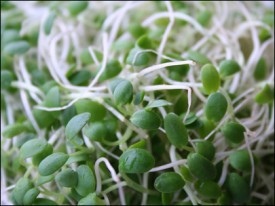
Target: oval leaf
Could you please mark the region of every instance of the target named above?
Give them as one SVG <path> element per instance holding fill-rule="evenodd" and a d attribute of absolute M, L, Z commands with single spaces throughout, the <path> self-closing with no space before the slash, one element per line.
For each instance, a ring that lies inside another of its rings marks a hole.
<path fill-rule="evenodd" d="M 89 120 L 91 116 L 91 114 L 87 112 L 83 113 L 82 113 L 78 115 L 77 115 L 70 120 L 66 126 L 65 130 L 65 134 L 68 139 L 70 140 L 74 138 L 77 134 L 85 125 Z"/>

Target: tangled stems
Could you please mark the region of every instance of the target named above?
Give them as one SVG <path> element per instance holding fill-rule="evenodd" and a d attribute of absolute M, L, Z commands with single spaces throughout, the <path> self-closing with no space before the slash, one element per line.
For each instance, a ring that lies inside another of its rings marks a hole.
<path fill-rule="evenodd" d="M 1 2 L 1 84 L 1 173 L 1 204 L 86 204 L 90 205 L 109 204 L 191 204 L 195 205 L 242 204 L 274 204 L 274 170 L 272 160 L 274 153 L 274 68 L 273 48 L 274 38 L 274 11 L 271 6 L 261 2 L 72 2 L 54 2 L 50 4 L 42 2 Z M 235 192 L 236 181 L 241 183 L 243 195 Z M 212 191 L 218 191 L 214 196 Z"/>

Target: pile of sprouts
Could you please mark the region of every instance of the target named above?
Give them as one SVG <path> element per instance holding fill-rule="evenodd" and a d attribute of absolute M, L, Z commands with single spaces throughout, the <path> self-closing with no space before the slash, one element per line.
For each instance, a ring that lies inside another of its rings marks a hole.
<path fill-rule="evenodd" d="M 212 2 L 188 1 L 98 1 L 1 1 L 1 205 L 180 205 L 187 205 L 274 204 L 274 2 L 216 1 Z"/>

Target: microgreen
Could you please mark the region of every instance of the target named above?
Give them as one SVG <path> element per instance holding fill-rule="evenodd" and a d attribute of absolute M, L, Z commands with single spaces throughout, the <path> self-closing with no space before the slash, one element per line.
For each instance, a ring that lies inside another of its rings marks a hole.
<path fill-rule="evenodd" d="M 173 113 L 170 113 L 165 117 L 164 122 L 164 127 L 168 138 L 171 143 L 172 144 L 178 148 L 182 148 L 187 144 L 188 138 L 188 134 L 184 124 L 182 123 L 180 119 L 177 115 Z"/>
<path fill-rule="evenodd" d="M 56 182 L 61 186 L 64 187 L 74 187 L 76 186 L 78 181 L 78 177 L 76 172 L 69 168 L 68 168 L 66 169 L 65 169 L 58 173 L 55 177 Z"/>
<path fill-rule="evenodd" d="M 243 141 L 244 140 L 244 136 L 245 128 L 240 124 L 236 122 L 229 122 L 225 124 L 224 125 L 221 130 L 222 132 L 222 133 L 226 139 L 227 140 L 230 142 L 237 144 Z"/>
<path fill-rule="evenodd" d="M 149 129 L 147 130 L 156 129 L 160 126 L 161 122 L 160 118 L 156 113 L 152 111 L 151 111 L 142 110 L 135 112 L 130 119 L 133 124 L 143 129 Z"/>
<path fill-rule="evenodd" d="M 201 69 L 201 78 L 203 86 L 204 89 L 207 94 L 209 94 L 213 92 L 215 92 L 219 89 L 220 83 L 220 77 L 216 69 L 213 65 L 209 64 L 205 64 Z"/>
<path fill-rule="evenodd" d="M 170 193 L 175 192 L 183 187 L 185 183 L 181 176 L 178 174 L 174 172 L 166 172 L 157 177 L 154 184 L 155 188 L 160 192 L 165 193 Z"/>
<path fill-rule="evenodd" d="M 65 133 L 66 137 L 70 140 L 74 138 L 77 134 L 85 125 L 89 121 L 91 114 L 87 112 L 74 116 L 71 120 L 70 120 L 66 126 Z"/>
<path fill-rule="evenodd" d="M 58 170 L 65 164 L 69 157 L 68 155 L 60 152 L 56 152 L 58 153 L 54 153 L 48 156 L 39 163 L 38 169 L 39 173 L 43 176 L 47 176 L 52 174 Z"/>
<path fill-rule="evenodd" d="M 216 174 L 216 170 L 213 164 L 207 159 L 201 155 L 197 153 L 191 153 L 193 154 L 189 154 L 187 160 L 188 166 L 190 171 L 194 176 L 203 181 L 206 180 L 211 180 L 215 178 Z"/>
<path fill-rule="evenodd" d="M 241 203 L 245 202 L 249 199 L 250 195 L 250 189 L 249 185 L 244 178 L 236 173 L 230 173 L 227 178 L 226 186 L 227 186 L 229 192 L 232 197 L 234 202 L 238 203 L 242 204 Z"/>
<path fill-rule="evenodd" d="M 154 157 L 147 151 L 143 149 L 135 148 L 125 151 L 120 157 L 119 160 L 119 170 L 124 172 L 127 173 L 143 173 L 148 171 L 154 166 L 155 162 Z"/>
<path fill-rule="evenodd" d="M 216 93 L 212 93 L 208 98 L 205 107 L 205 114 L 208 120 L 213 120 L 211 121 L 217 122 L 221 120 L 225 114 L 226 113 L 228 104 L 226 98 L 221 93 L 217 92 Z"/>
<path fill-rule="evenodd" d="M 236 61 L 232 60 L 224 60 L 220 63 L 219 68 L 221 70 L 219 70 L 221 78 L 225 78 L 229 76 L 233 75 L 241 70 L 240 66 Z"/>
<path fill-rule="evenodd" d="M 76 169 L 77 177 L 77 185 L 75 188 L 75 189 L 79 195 L 84 196 L 88 195 L 90 193 L 94 192 L 95 190 L 96 185 L 95 180 L 94 174 L 92 170 L 86 165 L 81 165 Z"/>
<path fill-rule="evenodd" d="M 34 156 L 44 151 L 44 150 L 47 146 L 47 142 L 45 140 L 37 139 L 38 138 L 30 140 L 23 144 L 21 148 L 20 147 L 20 152 L 19 154 L 22 159 L 26 159 L 26 158 Z"/>

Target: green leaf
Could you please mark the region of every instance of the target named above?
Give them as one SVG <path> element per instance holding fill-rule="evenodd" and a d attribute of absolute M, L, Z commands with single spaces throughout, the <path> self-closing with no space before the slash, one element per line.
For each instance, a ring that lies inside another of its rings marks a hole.
<path fill-rule="evenodd" d="M 194 185 L 199 194 L 205 197 L 217 199 L 221 194 L 221 189 L 217 183 L 212 181 L 203 181 L 198 180 Z"/>
<path fill-rule="evenodd" d="M 11 125 L 9 125 L 4 129 L 3 133 L 2 133 L 5 138 L 12 138 L 24 132 L 29 132 L 30 130 L 30 129 L 27 125 L 19 123 L 15 123 Z"/>
<path fill-rule="evenodd" d="M 52 174 L 58 170 L 65 164 L 69 157 L 69 155 L 64 153 L 58 152 L 59 153 L 54 153 L 48 156 L 44 159 L 41 162 L 38 167 L 38 170 L 40 174 L 44 176 L 48 176 Z"/>
<path fill-rule="evenodd" d="M 155 113 L 151 111 L 142 110 L 138 110 L 140 111 L 135 112 L 130 119 L 131 122 L 138 127 L 149 130 L 154 129 L 158 129 L 161 123 L 161 121 L 158 115 Z"/>
<path fill-rule="evenodd" d="M 188 53 L 188 57 L 192 60 L 202 65 L 209 63 L 211 63 L 211 61 L 204 55 L 198 52 L 194 51 L 189 51 Z"/>
<path fill-rule="evenodd" d="M 208 98 L 206 103 L 204 111 L 207 119 L 215 122 L 219 122 L 224 116 L 227 110 L 227 106 L 228 104 L 226 99 L 221 93 L 215 92 L 217 93 L 212 93 Z"/>
<path fill-rule="evenodd" d="M 15 200 L 15 204 L 22 205 L 23 205 L 23 200 L 24 196 L 28 190 L 32 188 L 33 187 L 32 184 L 29 179 L 23 177 L 19 179 L 16 184 L 14 189 L 13 190 L 11 194 L 14 200 Z"/>
<path fill-rule="evenodd" d="M 225 60 L 221 62 L 219 66 L 220 70 L 220 75 L 222 79 L 223 77 L 223 79 L 229 76 L 231 76 L 240 71 L 241 71 L 240 65 L 234 60 Z"/>
<path fill-rule="evenodd" d="M 68 4 L 67 8 L 72 16 L 76 16 L 78 15 L 85 10 L 88 6 L 88 2 L 86 1 L 72 1 Z"/>
<path fill-rule="evenodd" d="M 18 55 L 26 53 L 30 48 L 30 46 L 28 42 L 24 41 L 15 41 L 17 42 L 12 42 L 6 45 L 3 50 L 3 53 L 10 55 Z"/>
<path fill-rule="evenodd" d="M 160 100 L 155 100 L 149 103 L 145 108 L 146 110 L 149 109 L 153 108 L 166 106 L 171 105 L 172 105 L 172 103 L 165 100 L 159 99 Z"/>
<path fill-rule="evenodd" d="M 155 162 L 154 158 L 147 150 L 138 148 L 132 148 L 134 149 L 129 149 L 127 150 L 120 156 L 119 161 L 119 170 L 126 173 L 143 173 L 148 171 L 154 167 Z"/>
<path fill-rule="evenodd" d="M 181 189 L 185 184 L 185 183 L 181 176 L 178 174 L 174 172 L 165 172 L 160 175 L 155 179 L 154 186 L 159 192 L 166 193 L 170 193 L 175 192 Z"/>
<path fill-rule="evenodd" d="M 188 140 L 188 134 L 184 124 L 183 124 L 181 120 L 177 115 L 173 113 L 170 113 L 165 117 L 164 122 L 164 128 L 166 132 L 167 137 L 171 144 L 180 149 L 181 149 L 187 144 Z"/>
<path fill-rule="evenodd" d="M 78 115 L 77 115 L 70 120 L 66 126 L 65 130 L 65 134 L 68 139 L 71 140 L 76 136 L 78 132 L 80 132 L 82 128 L 86 125 L 89 120 L 91 116 L 91 114 L 87 112 L 83 113 L 82 113 Z"/>
<path fill-rule="evenodd" d="M 52 27 L 55 19 L 57 15 L 55 11 L 52 11 L 49 15 L 44 23 L 44 28 L 43 26 L 45 34 L 48 35 L 51 33 Z"/>
<path fill-rule="evenodd" d="M 97 197 L 96 193 L 92 193 L 88 195 L 80 200 L 79 199 L 78 205 L 106 205 L 105 201 L 101 199 L 98 197 Z"/>
<path fill-rule="evenodd" d="M 30 157 L 34 156 L 42 152 L 47 147 L 47 143 L 46 140 L 42 139 L 39 139 L 38 138 L 30 140 L 23 144 L 20 150 L 19 154 L 20 158 L 25 159 L 29 157 Z"/>
<path fill-rule="evenodd" d="M 78 177 L 76 172 L 69 168 L 68 168 L 64 170 L 63 170 L 56 175 L 55 179 L 58 184 L 63 187 L 75 187 L 77 185 Z"/>
<path fill-rule="evenodd" d="M 256 94 L 255 98 L 254 98 L 257 103 L 260 104 L 264 104 L 269 103 L 273 101 L 274 101 L 274 88 L 269 85 L 270 84 L 266 84 L 262 90 Z"/>
<path fill-rule="evenodd" d="M 88 113 L 87 112 L 91 114 L 90 119 L 91 122 L 99 121 L 103 120 L 107 112 L 106 113 L 106 108 L 102 105 L 97 102 L 89 100 L 90 99 L 79 99 L 74 105 L 78 114 L 84 113 Z"/>
<path fill-rule="evenodd" d="M 36 188 L 31 188 L 33 189 L 29 189 L 24 196 L 23 201 L 23 205 L 32 205 L 32 204 L 35 200 L 39 194 L 41 192 Z"/>
<path fill-rule="evenodd" d="M 203 181 L 208 180 L 212 180 L 215 178 L 216 174 L 216 170 L 214 166 L 208 159 L 197 153 L 190 153 L 187 158 L 187 163 L 190 171 L 194 176 Z"/>
<path fill-rule="evenodd" d="M 76 170 L 76 171 L 78 175 L 78 182 L 76 187 L 75 188 L 76 192 L 82 196 L 86 196 L 90 193 L 96 192 L 95 191 L 96 187 L 96 183 L 93 171 L 91 170 L 89 166 L 85 165 L 80 165 Z"/>
<path fill-rule="evenodd" d="M 250 189 L 249 185 L 244 178 L 239 175 L 236 173 L 230 173 L 226 181 L 226 184 L 225 184 L 234 202 L 237 203 L 241 204 L 244 203 L 249 200 L 250 196 Z"/>
<path fill-rule="evenodd" d="M 118 83 L 114 90 L 113 96 L 116 104 L 119 105 L 124 105 L 128 103 L 132 100 L 133 94 L 133 87 L 130 81 L 126 80 L 125 80 Z"/>
<path fill-rule="evenodd" d="M 212 94 L 210 93 L 215 92 L 219 89 L 220 85 L 220 77 L 218 72 L 215 67 L 211 64 L 205 64 L 201 69 L 201 73 L 200 73 L 203 86 L 204 89 L 207 94 Z"/>
<path fill-rule="evenodd" d="M 229 159 L 230 165 L 234 168 L 241 171 L 251 171 L 251 163 L 250 156 L 247 150 L 245 149 L 241 150 L 234 151 L 231 155 L 230 153 Z"/>

